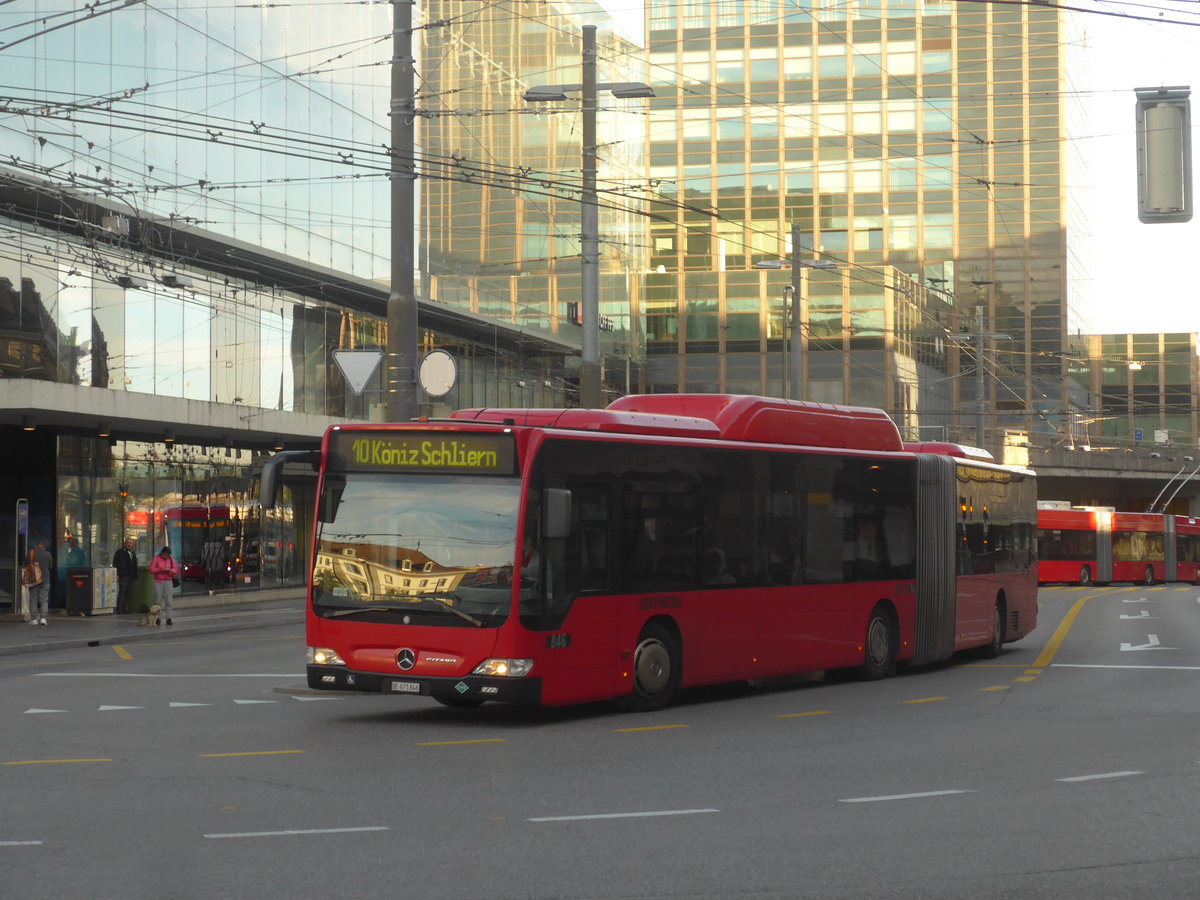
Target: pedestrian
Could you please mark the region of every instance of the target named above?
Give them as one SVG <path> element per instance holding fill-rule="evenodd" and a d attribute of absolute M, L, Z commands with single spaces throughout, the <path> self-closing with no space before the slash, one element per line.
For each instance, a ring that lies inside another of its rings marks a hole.
<path fill-rule="evenodd" d="M 41 570 L 37 573 L 40 580 L 35 584 L 29 584 L 30 606 L 30 625 L 47 625 L 47 617 L 49 602 L 49 593 L 51 574 L 53 570 L 53 557 L 47 549 L 44 540 L 37 540 L 28 560 Z"/>
<path fill-rule="evenodd" d="M 154 580 L 154 601 L 160 608 L 160 617 L 155 621 L 155 625 L 161 625 L 164 618 L 167 626 L 173 625 L 172 616 L 172 608 L 173 590 L 180 576 L 179 564 L 172 558 L 172 552 L 169 546 L 164 546 L 158 555 L 154 557 L 150 565 L 150 572 Z"/>
<path fill-rule="evenodd" d="M 118 581 L 118 592 L 115 611 L 119 614 L 126 614 L 130 612 L 130 597 L 133 586 L 138 576 L 138 563 L 133 538 L 126 538 L 121 546 L 114 554 L 112 565 L 116 570 Z"/>

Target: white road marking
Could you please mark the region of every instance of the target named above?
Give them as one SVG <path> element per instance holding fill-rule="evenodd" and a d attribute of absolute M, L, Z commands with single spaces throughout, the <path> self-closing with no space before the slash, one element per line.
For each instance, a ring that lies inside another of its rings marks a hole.
<path fill-rule="evenodd" d="M 838 802 L 845 803 L 859 803 L 880 802 L 897 800 L 914 799 L 972 793 L 972 790 L 955 790 L 948 790 L 891 795 L 867 797 L 839 799 Z"/>
<path fill-rule="evenodd" d="M 205 703 L 183 702 L 169 702 L 169 708 L 198 707 L 205 707 L 210 706 L 213 704 Z"/>
<path fill-rule="evenodd" d="M 1158 617 L 1152 617 L 1148 610 L 1142 610 L 1136 615 L 1130 615 L 1122 614 L 1119 619 L 1126 620 L 1149 619 L 1155 619 Z"/>
<path fill-rule="evenodd" d="M 276 703 L 279 701 L 273 700 L 241 699 L 235 699 L 233 702 L 238 705 L 269 704 Z"/>
<path fill-rule="evenodd" d="M 227 673 L 201 674 L 108 672 L 94 673 L 56 672 L 44 672 L 42 673 L 32 673 L 37 677 L 76 677 L 99 678 L 105 677 L 116 678 L 150 678 L 154 679 L 173 678 L 306 678 L 305 673 L 286 673 L 282 674 L 254 673 L 233 674 Z"/>
<path fill-rule="evenodd" d="M 1176 648 L 1162 646 L 1158 637 L 1155 633 L 1147 635 L 1147 643 L 1138 645 L 1127 642 L 1122 642 L 1119 649 L 1122 651 L 1136 651 L 1160 649 L 1169 650 Z"/>
<path fill-rule="evenodd" d="M 97 711 L 109 711 L 128 710 L 143 709 L 146 707 L 135 706 L 107 705 L 103 705 L 98 707 Z"/>
<path fill-rule="evenodd" d="M 32 708 L 25 711 L 25 714 L 34 714 L 57 713 L 66 712 L 66 710 L 36 708 Z"/>
<path fill-rule="evenodd" d="M 711 808 L 704 809 L 694 809 L 655 811 L 583 815 L 565 816 L 533 817 L 526 819 L 530 822 L 550 822 L 596 820 L 609 819 L 672 816 L 715 813 L 721 810 Z"/>
<path fill-rule="evenodd" d="M 42 845 L 43 841 L 0 841 L 0 847 L 32 846 L 38 846 Z"/>
<path fill-rule="evenodd" d="M 1122 602 L 1125 603 L 1143 603 L 1152 602 L 1147 598 L 1143 597 L 1141 598 L 1124 598 Z"/>
<path fill-rule="evenodd" d="M 1200 671 L 1200 666 L 1179 666 L 1125 665 L 1078 664 L 1053 663 L 1051 667 L 1058 668 L 1112 669 L 1148 670 Z"/>
<path fill-rule="evenodd" d="M 203 834 L 206 839 L 233 839 L 259 837 L 323 834 L 332 834 L 389 831 L 389 827 L 379 826 L 367 826 L 363 827 L 356 827 L 321 829 L 299 829 L 272 831 L 236 833 L 223 833 Z"/>
<path fill-rule="evenodd" d="M 1082 782 L 1096 780 L 1126 777 L 1145 774 L 1140 771 L 1120 771 L 1116 772 L 1060 778 L 1055 780 L 1061 782 Z"/>
<path fill-rule="evenodd" d="M 324 701 L 339 700 L 344 698 L 332 696 L 307 696 L 293 695 L 292 699 L 303 702 L 316 701 Z"/>

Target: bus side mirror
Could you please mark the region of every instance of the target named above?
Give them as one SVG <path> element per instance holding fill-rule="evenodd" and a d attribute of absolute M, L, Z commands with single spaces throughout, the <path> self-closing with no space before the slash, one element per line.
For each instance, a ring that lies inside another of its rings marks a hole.
<path fill-rule="evenodd" d="M 282 467 L 289 462 L 309 462 L 316 470 L 320 461 L 320 451 L 312 450 L 294 450 L 279 452 L 264 462 L 260 480 L 259 498 L 261 506 L 265 509 L 274 508 L 278 501 L 279 490 L 282 482 Z"/>
<path fill-rule="evenodd" d="M 546 488 L 543 493 L 543 537 L 548 540 L 561 539 L 566 539 L 570 531 L 572 498 L 571 491 L 564 489 Z"/>

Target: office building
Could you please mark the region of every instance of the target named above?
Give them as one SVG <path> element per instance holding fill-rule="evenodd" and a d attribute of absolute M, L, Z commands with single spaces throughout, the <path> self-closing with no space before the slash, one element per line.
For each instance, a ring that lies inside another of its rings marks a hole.
<path fill-rule="evenodd" d="M 948 332 L 965 336 L 950 343 L 952 375 L 974 369 L 980 344 L 986 378 L 960 377 L 951 381 L 961 438 L 976 432 L 979 411 L 986 415 L 986 444 L 997 447 L 1004 432 L 1055 431 L 1068 403 L 1064 343 L 1067 334 L 1063 77 L 1064 24 L 1058 9 L 1035 5 L 793 0 L 707 2 L 652 0 L 647 4 L 649 74 L 658 94 L 648 129 L 649 175 L 658 192 L 651 228 L 651 273 L 647 278 L 647 387 L 652 390 L 720 390 L 774 393 L 769 325 L 787 274 L 762 281 L 754 265 L 790 255 L 835 262 L 846 274 L 845 306 L 834 316 L 845 353 L 878 334 L 857 330 L 858 311 L 884 306 L 863 296 L 884 293 L 883 267 L 895 267 L 939 291 L 952 308 Z M 877 405 L 880 389 L 871 366 L 844 372 L 810 370 L 802 381 L 805 398 Z M 793 222 L 804 231 L 799 248 L 787 241 Z M 947 322 L 928 316 L 929 340 Z"/>

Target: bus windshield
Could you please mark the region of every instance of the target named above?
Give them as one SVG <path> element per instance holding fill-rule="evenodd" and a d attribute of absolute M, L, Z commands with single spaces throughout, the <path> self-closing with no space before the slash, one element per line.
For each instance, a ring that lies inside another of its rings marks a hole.
<path fill-rule="evenodd" d="M 353 616 L 370 613 L 391 616 L 402 613 L 406 622 L 471 627 L 500 625 L 507 617 L 510 606 L 520 483 L 518 478 L 386 474 L 328 473 L 321 498 L 312 586 L 312 604 L 318 615 Z"/>

